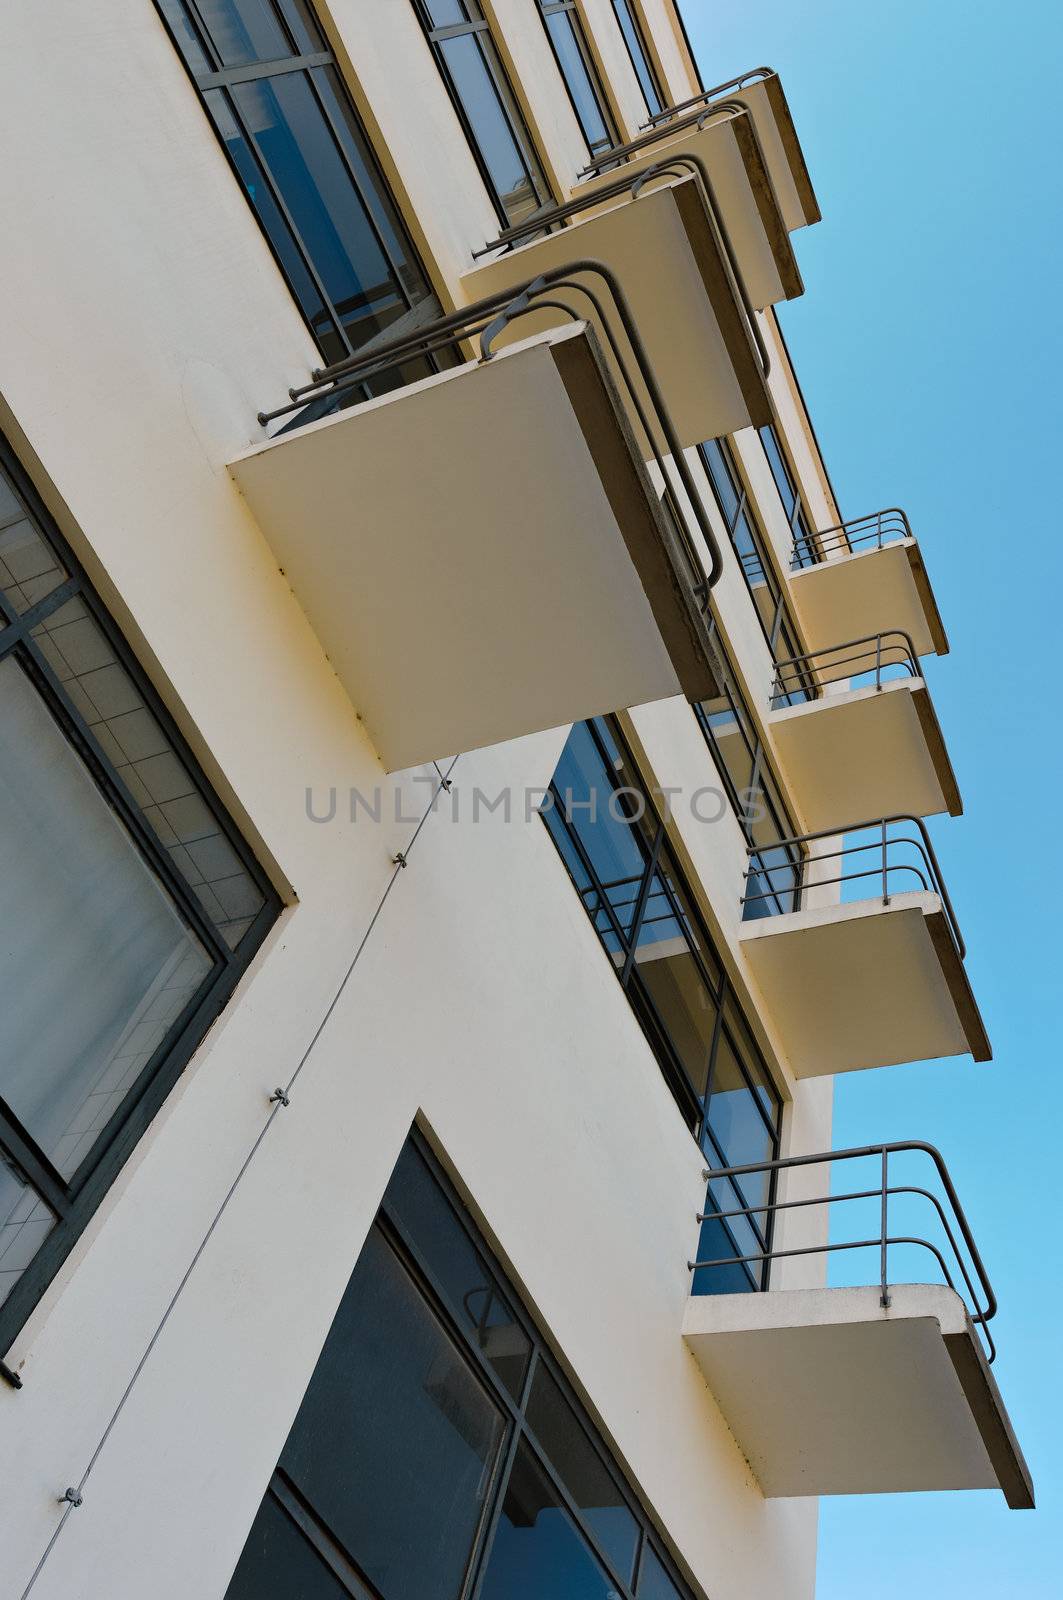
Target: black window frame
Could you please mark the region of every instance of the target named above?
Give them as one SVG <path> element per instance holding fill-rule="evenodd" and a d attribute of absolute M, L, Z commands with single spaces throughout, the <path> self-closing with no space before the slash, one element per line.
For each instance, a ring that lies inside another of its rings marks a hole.
<path fill-rule="evenodd" d="M 557 202 L 548 171 L 507 72 L 489 22 L 477 0 L 458 0 L 467 15 L 465 21 L 439 26 L 433 24 L 426 0 L 411 0 L 448 95 L 502 229 L 506 229 L 527 217 L 511 218 L 495 184 L 475 131 L 449 67 L 444 46 L 448 39 L 475 34 L 499 109 L 508 126 L 525 172 L 529 187 L 541 209 Z M 499 82 L 504 86 L 505 94 L 499 91 Z"/>
<path fill-rule="evenodd" d="M 768 467 L 778 490 L 780 501 L 789 524 L 792 539 L 791 564 L 796 570 L 817 564 L 821 559 L 797 477 L 778 432 L 771 422 L 758 429 L 758 434 Z M 769 437 L 774 451 L 767 446 Z"/>
<path fill-rule="evenodd" d="M 614 16 L 629 58 L 636 81 L 650 117 L 657 116 L 667 108 L 669 102 L 647 42 L 643 22 L 634 0 L 612 0 Z M 620 19 L 621 9 L 629 19 L 632 34 L 636 40 L 647 79 L 652 87 L 658 101 L 656 106 L 651 105 L 647 96 L 642 75 L 632 47 L 631 40 Z"/>
<path fill-rule="evenodd" d="M 577 0 L 535 0 L 552 53 L 590 157 L 600 157 L 621 143 L 619 129 L 598 67 L 591 50 Z M 575 44 L 584 66 L 589 86 L 605 130 L 605 140 L 595 141 L 585 125 L 576 95 L 566 73 L 547 19 L 558 14 L 566 15 Z"/>
<path fill-rule="evenodd" d="M 457 1600 L 474 1600 L 487 1571 L 518 1448 L 525 1445 L 617 1593 L 618 1600 L 635 1600 L 647 1550 L 652 1551 L 682 1600 L 694 1600 L 693 1592 L 679 1573 L 652 1519 L 565 1373 L 518 1290 L 497 1259 L 422 1132 L 413 1125 L 371 1228 L 376 1229 L 504 1418 L 507 1428 Z M 456 1303 L 395 1202 L 394 1186 L 404 1160 L 412 1155 L 424 1165 L 452 1220 L 465 1236 L 484 1271 L 487 1295 L 498 1297 L 529 1344 L 529 1354 L 517 1396 L 511 1393 L 483 1351 L 466 1307 Z M 618 1572 L 527 1419 L 534 1381 L 539 1368 L 545 1369 L 571 1410 L 579 1432 L 638 1526 L 631 1579 Z M 347 1587 L 353 1600 L 382 1600 L 378 1591 L 345 1550 L 338 1561 L 326 1527 L 317 1524 L 311 1507 L 289 1502 L 300 1499 L 278 1465 L 265 1492 L 289 1516 L 332 1573 Z"/>
<path fill-rule="evenodd" d="M 237 85 L 298 73 L 305 79 L 391 275 L 394 287 L 405 301 L 408 315 L 420 310 L 427 320 L 442 313 L 438 295 L 387 179 L 324 28 L 310 0 L 304 0 L 324 47 L 311 53 L 299 50 L 298 29 L 301 25 L 290 0 L 260 0 L 264 10 L 277 21 L 291 45 L 292 55 L 227 67 L 196 0 L 172 0 L 186 16 L 198 47 L 212 68 L 206 75 L 197 72 L 167 14 L 164 0 L 152 1 L 180 58 L 239 187 L 259 227 L 303 321 L 323 357 L 330 362 L 371 348 L 372 337 L 356 345 L 340 310 L 329 296 L 308 244 L 303 239 L 254 134 L 231 91 Z M 333 337 L 343 348 L 336 356 L 306 310 L 273 235 L 258 214 L 244 180 L 205 99 L 212 90 L 223 93 L 227 110 L 254 158 L 275 205 L 326 312 Z M 322 67 L 333 71 L 346 114 L 361 136 L 362 151 L 374 187 L 368 188 L 350 158 L 331 111 L 324 100 L 313 72 Z M 404 261 L 395 257 L 387 239 L 388 228 L 399 238 L 406 253 Z M 411 274 L 416 274 L 425 292 L 414 296 L 410 289 Z"/>
<path fill-rule="evenodd" d="M 773 662 L 777 665 L 796 660 L 803 655 L 796 623 L 774 566 L 768 542 L 728 438 L 720 438 L 702 443 L 697 449 L 718 511 L 723 521 Z M 808 670 L 802 667 L 787 675 L 787 687 L 777 694 L 774 704 L 792 706 L 814 699 L 818 688 Z M 753 544 L 757 571 L 772 603 L 771 625 L 766 621 L 756 593 L 755 575 L 737 542 L 737 530 L 743 518 Z M 728 514 L 708 452 L 714 446 L 718 449 L 736 506 L 733 515 Z"/>
<path fill-rule="evenodd" d="M 122 825 L 148 869 L 163 886 L 174 907 L 212 959 L 212 969 L 145 1066 L 72 1176 L 65 1179 L 10 1107 L 0 1098 L 0 1155 L 54 1213 L 57 1222 L 0 1306 L 0 1351 L 6 1350 L 49 1286 L 214 1021 L 220 1015 L 282 909 L 282 901 L 226 809 L 57 525 L 9 441 L 0 433 L 0 470 L 10 479 L 38 534 L 68 576 L 21 615 L 0 592 L 0 661 L 15 659 Z M 234 949 L 229 948 L 142 813 L 140 807 L 50 665 L 32 632 L 74 598 L 81 603 L 130 679 L 246 873 L 262 896 L 262 905 Z"/>
<path fill-rule="evenodd" d="M 602 951 L 634 1011 L 685 1124 L 702 1151 L 720 1168 L 731 1164 L 711 1127 L 711 1103 L 721 1042 L 728 1046 L 769 1136 L 771 1161 L 777 1158 L 781 1148 L 783 1103 L 740 1000 L 668 837 L 667 825 L 656 805 L 616 717 L 608 715 L 585 722 L 604 771 L 616 770 L 613 755 L 600 730 L 604 727 L 623 757 L 624 768 L 613 792 L 638 788 L 642 802 L 638 808 L 625 796 L 623 809 L 638 833 L 645 866 L 631 898 L 636 908 L 630 929 L 625 930 L 614 910 L 616 886 L 603 883 L 568 813 L 565 796 L 552 778 L 549 789 L 552 805 L 542 812 L 543 820 L 601 943 Z M 672 918 L 680 925 L 693 921 L 695 938 L 687 944 L 716 1012 L 712 1044 L 707 1062 L 705 1098 L 700 1097 L 670 1040 L 666 1025 L 639 975 L 635 954 L 653 883 L 664 852 L 667 862 L 666 877 L 674 878 L 683 899 L 669 897 Z M 561 826 L 588 879 L 589 889 L 574 880 L 554 829 Z M 741 1044 L 725 1016 L 733 1008 L 756 1056 L 754 1064 L 760 1083 L 747 1066 Z M 747 1219 L 765 1255 L 771 1250 L 774 1216 L 769 1210 L 765 1226 L 757 1215 Z M 741 1267 L 752 1289 L 767 1286 L 766 1262 L 758 1274 L 748 1265 Z M 732 1179 L 735 1206 L 752 1205 Z M 766 1116 L 760 1090 L 773 1102 L 774 1118 Z M 743 1254 L 726 1223 L 737 1256 Z M 774 1197 L 775 1179 L 772 1175 L 769 1200 Z M 617 950 L 625 957 L 618 964 Z M 710 960 L 719 976 L 713 976 Z"/>

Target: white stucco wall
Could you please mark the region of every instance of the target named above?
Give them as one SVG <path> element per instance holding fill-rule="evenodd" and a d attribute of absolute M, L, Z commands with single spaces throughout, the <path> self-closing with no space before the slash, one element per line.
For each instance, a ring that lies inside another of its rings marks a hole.
<path fill-rule="evenodd" d="M 3 168 L 2 284 L 0 375 L 4 405 L 41 465 L 43 487 L 141 646 L 162 690 L 223 784 L 290 903 L 240 987 L 8 1356 L 25 1380 L 21 1393 L 0 1386 L 0 1532 L 5 1592 L 19 1593 L 55 1527 L 63 1488 L 79 1479 L 183 1272 L 268 1114 L 268 1094 L 301 1060 L 378 906 L 414 824 L 342 821 L 342 797 L 384 781 L 379 763 L 303 614 L 225 470 L 225 461 L 262 436 L 253 418 L 314 364 L 313 347 L 156 14 L 145 1 L 13 0 L 0 23 L 0 115 L 16 158 Z M 540 821 L 487 816 L 454 825 L 443 808 L 427 822 L 285 1112 L 279 1113 L 150 1358 L 34 1591 L 35 1600 L 184 1600 L 222 1595 L 410 1121 L 420 1116 L 685 1564 L 713 1600 L 808 1599 L 814 1580 L 815 1504 L 765 1502 L 679 1334 L 703 1165 Z M 444 272 L 457 276 L 492 216 L 408 7 L 391 0 L 360 30 L 354 0 L 332 7 Z M 562 729 L 460 759 L 458 793 L 547 783 L 566 734 Z M 688 708 L 672 701 L 632 719 L 664 782 L 716 781 Z M 730 949 L 743 850 L 736 826 L 683 839 Z M 792 1141 L 829 1143 L 829 1094 L 821 1084 L 795 1094 L 779 1061 Z M 307 819 L 305 788 L 341 795 L 335 823 Z M 743 671 L 753 671 L 753 643 L 734 588 L 734 638 Z M 402 785 L 408 818 L 427 794 L 410 774 Z M 425 92 L 397 79 L 394 51 Z"/>

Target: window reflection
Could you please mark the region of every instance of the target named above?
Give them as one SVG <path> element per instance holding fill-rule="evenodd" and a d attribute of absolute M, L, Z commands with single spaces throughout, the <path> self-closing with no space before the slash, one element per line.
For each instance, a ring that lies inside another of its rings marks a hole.
<path fill-rule="evenodd" d="M 613 0 L 614 12 L 650 116 L 655 116 L 664 109 L 664 98 L 635 9 L 634 0 Z"/>
<path fill-rule="evenodd" d="M 518 1450 L 480 1592 L 481 1600 L 543 1600 L 547 1596 L 564 1596 L 566 1600 L 620 1600 L 615 1589 L 525 1443 Z"/>
<path fill-rule="evenodd" d="M 574 0 L 538 0 L 549 39 L 589 151 L 592 156 L 618 143 L 619 139 Z"/>

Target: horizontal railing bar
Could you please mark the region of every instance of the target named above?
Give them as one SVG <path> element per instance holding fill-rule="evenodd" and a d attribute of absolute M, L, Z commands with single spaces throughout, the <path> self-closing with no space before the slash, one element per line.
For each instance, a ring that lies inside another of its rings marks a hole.
<path fill-rule="evenodd" d="M 751 70 L 713 88 L 701 91 L 696 95 L 667 107 L 652 115 L 641 126 L 648 129 L 666 123 L 680 113 L 695 106 L 711 104 L 718 96 L 734 89 L 739 89 L 754 81 L 777 76 L 775 69 L 767 66 L 759 66 Z"/>

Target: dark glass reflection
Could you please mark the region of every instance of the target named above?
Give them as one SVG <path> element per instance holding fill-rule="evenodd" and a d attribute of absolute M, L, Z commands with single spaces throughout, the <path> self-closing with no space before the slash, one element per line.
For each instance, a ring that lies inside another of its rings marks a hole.
<path fill-rule="evenodd" d="M 639 22 L 634 12 L 631 0 L 613 0 L 614 11 L 650 116 L 656 115 L 664 109 L 664 102 Z"/>
<path fill-rule="evenodd" d="M 480 1600 L 575 1600 L 617 1600 L 616 1589 L 570 1518 L 526 1443 L 519 1446 L 480 1592 Z"/>
<path fill-rule="evenodd" d="M 580 21 L 569 6 L 551 5 L 550 0 L 540 0 L 547 32 L 560 70 L 571 97 L 580 127 L 591 154 L 610 147 L 617 142 L 611 118 L 606 108 L 604 96 Z"/>
<path fill-rule="evenodd" d="M 319 1554 L 272 1495 L 268 1494 L 263 1501 L 252 1527 L 240 1561 L 226 1592 L 226 1600 L 350 1600 L 351 1588 L 341 1582 L 330 1569 L 323 1554 Z M 362 1590 L 367 1600 L 373 1600 L 368 1591 Z"/>
<path fill-rule="evenodd" d="M 526 156 L 516 135 L 514 113 L 504 102 L 492 42 L 479 33 L 467 33 L 441 41 L 440 49 L 455 92 L 468 121 L 475 143 L 486 168 L 495 194 L 509 224 L 514 226 L 532 212 L 540 202 Z"/>
<path fill-rule="evenodd" d="M 641 1561 L 637 1594 L 638 1600 L 681 1600 L 680 1592 L 668 1576 L 660 1560 L 648 1544 Z"/>

